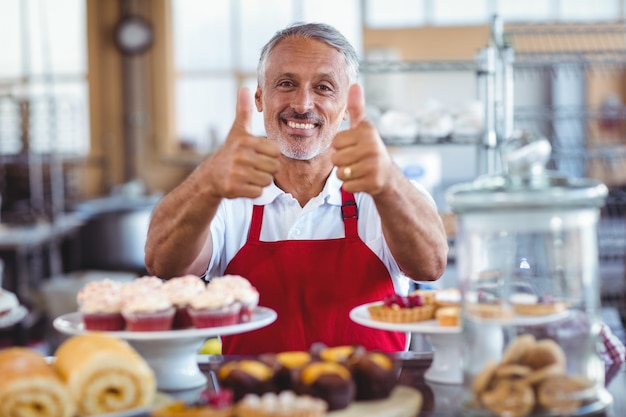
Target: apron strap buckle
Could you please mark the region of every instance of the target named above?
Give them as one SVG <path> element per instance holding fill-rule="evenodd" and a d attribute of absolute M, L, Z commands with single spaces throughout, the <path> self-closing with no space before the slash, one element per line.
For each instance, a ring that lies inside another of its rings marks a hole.
<path fill-rule="evenodd" d="M 349 219 L 351 218 L 358 219 L 358 212 L 356 202 L 352 200 L 348 200 L 344 202 L 343 203 L 341 207 L 341 208 L 343 219 Z"/>

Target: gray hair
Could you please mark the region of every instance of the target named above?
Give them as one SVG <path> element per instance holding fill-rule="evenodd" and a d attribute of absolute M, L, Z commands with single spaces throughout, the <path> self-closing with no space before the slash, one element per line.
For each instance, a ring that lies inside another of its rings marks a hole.
<path fill-rule="evenodd" d="M 341 53 L 345 57 L 346 63 L 346 71 L 351 84 L 357 81 L 359 70 L 359 62 L 357 54 L 353 47 L 341 33 L 337 29 L 330 25 L 321 23 L 294 23 L 286 28 L 277 32 L 262 49 L 257 69 L 258 83 L 262 85 L 265 78 L 265 72 L 269 56 L 276 46 L 282 41 L 289 38 L 305 38 L 320 41 L 332 47 Z"/>

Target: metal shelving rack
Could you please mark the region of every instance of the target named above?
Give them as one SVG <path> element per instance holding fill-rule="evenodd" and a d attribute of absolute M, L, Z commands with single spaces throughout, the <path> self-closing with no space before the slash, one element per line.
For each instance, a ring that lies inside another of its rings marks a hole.
<path fill-rule="evenodd" d="M 505 74 L 494 72 L 500 80 L 499 91 L 508 97 L 500 107 L 498 141 L 507 137 L 512 128 L 525 130 L 547 138 L 553 146 L 550 167 L 575 177 L 592 177 L 604 182 L 609 188 L 609 193 L 598 227 L 598 243 L 603 305 L 617 307 L 626 323 L 626 277 L 625 273 L 626 251 L 626 108 L 621 100 L 626 72 L 626 27 L 623 23 L 529 24 L 508 25 L 505 30 L 501 21 L 495 18 L 493 24 L 494 43 L 500 68 L 510 68 L 512 72 Z M 545 94 L 540 103 L 527 104 L 515 103 L 512 96 L 516 83 L 535 82 Z M 596 97 L 598 87 L 607 93 L 613 92 L 618 99 L 603 101 Z"/>

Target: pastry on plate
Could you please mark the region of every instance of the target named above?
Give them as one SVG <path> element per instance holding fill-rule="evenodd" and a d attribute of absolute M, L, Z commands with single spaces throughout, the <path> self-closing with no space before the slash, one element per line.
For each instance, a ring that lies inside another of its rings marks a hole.
<path fill-rule="evenodd" d="M 206 328 L 231 325 L 234 325 L 240 322 L 241 303 L 237 302 L 233 294 L 228 290 L 224 288 L 216 288 L 208 284 L 206 289 L 192 298 L 188 307 L 188 312 L 195 328 Z"/>
<path fill-rule="evenodd" d="M 404 296 L 393 293 L 384 298 L 382 304 L 374 304 L 367 307 L 372 320 L 395 323 L 403 323 L 418 322 L 433 319 L 436 306 L 434 302 L 434 291 L 431 298 L 429 294 L 413 293 L 407 296 Z"/>
<path fill-rule="evenodd" d="M 294 385 L 295 374 L 305 366 L 312 362 L 313 358 L 310 352 L 304 351 L 286 351 L 277 353 L 269 353 L 261 355 L 259 359 L 274 370 L 273 380 L 277 391 L 292 390 Z"/>
<path fill-rule="evenodd" d="M 202 292 L 206 289 L 206 283 L 199 277 L 191 274 L 179 277 L 174 277 L 162 284 L 161 289 L 168 297 L 171 303 L 176 308 L 172 326 L 173 329 L 182 329 L 194 326 L 187 310 L 190 300 L 196 295 Z"/>
<path fill-rule="evenodd" d="M 396 386 L 398 375 L 398 369 L 393 359 L 384 353 L 375 351 L 369 351 L 362 347 L 357 347 L 347 360 L 347 366 L 351 373 L 356 385 L 356 400 L 359 401 L 363 400 L 367 401 L 388 398 L 392 390 Z"/>
<path fill-rule="evenodd" d="M 232 391 L 226 389 L 222 389 L 217 392 L 211 392 L 207 389 L 201 393 L 199 399 L 191 403 L 186 402 L 182 400 L 177 400 L 155 408 L 150 413 L 150 417 L 232 417 L 234 411 L 233 396 Z"/>
<path fill-rule="evenodd" d="M 103 279 L 89 282 L 80 289 L 76 297 L 78 308 L 81 313 L 84 326 L 86 330 L 103 331 L 120 331 L 125 329 L 125 322 L 121 312 L 123 302 L 121 290 L 123 283 L 109 279 Z"/>
<path fill-rule="evenodd" d="M 173 322 L 176 309 L 175 309 L 166 293 L 161 290 L 152 289 L 126 296 L 123 302 L 122 314 L 126 323 L 127 330 L 132 331 L 166 331 L 172 329 Z"/>
<path fill-rule="evenodd" d="M 67 387 L 73 400 L 77 405 L 78 415 L 89 416 L 124 411 L 142 407 L 148 407 L 154 404 L 156 393 L 156 379 L 153 371 L 142 357 L 125 341 L 95 332 L 72 337 L 61 344 L 55 353 L 56 359 L 53 366 Z"/>
<path fill-rule="evenodd" d="M 519 315 L 541 316 L 555 314 L 562 312 L 567 308 L 567 304 L 564 302 L 554 300 L 553 297 L 547 296 L 540 297 L 534 294 L 528 293 L 516 293 L 511 296 L 509 300 L 515 313 Z"/>
<path fill-rule="evenodd" d="M 296 392 L 300 395 L 309 395 L 313 397 L 320 398 L 328 404 L 328 410 L 330 411 L 343 409 L 347 407 L 354 401 L 356 393 L 356 386 L 349 369 L 344 365 L 339 363 L 326 361 L 311 362 L 302 369 L 296 382 Z"/>
<path fill-rule="evenodd" d="M 66 386 L 62 380 L 39 353 L 26 348 L 20 347 L 6 348 L 0 351 L 0 416 L 60 417 L 74 417 L 76 409 L 75 404 Z"/>
<path fill-rule="evenodd" d="M 254 394 L 261 395 L 267 392 L 272 392 L 276 391 L 274 376 L 274 370 L 264 362 L 256 359 L 244 359 L 226 362 L 219 368 L 216 374 L 219 383 L 221 387 L 229 389 L 233 392 L 235 402 L 240 401 L 245 395 L 250 393 Z"/>
<path fill-rule="evenodd" d="M 236 404 L 236 413 L 238 417 L 319 417 L 324 416 L 328 406 L 324 400 L 306 395 L 298 395 L 290 389 L 279 393 L 266 393 L 260 396 L 255 394 L 248 394 L 240 401 Z"/>
<path fill-rule="evenodd" d="M 438 308 L 443 307 L 459 306 L 461 302 L 461 293 L 459 289 L 455 288 L 450 288 L 446 289 L 436 290 L 434 295 L 435 299 L 435 303 Z"/>
<path fill-rule="evenodd" d="M 447 307 L 441 307 L 436 310 L 435 317 L 437 321 L 440 326 L 448 327 L 452 327 L 459 326 L 460 322 L 460 307 L 456 306 L 451 306 Z"/>
<path fill-rule="evenodd" d="M 213 278 L 207 286 L 209 290 L 216 288 L 221 288 L 232 294 L 236 302 L 238 302 L 241 306 L 239 317 L 239 322 L 249 322 L 252 318 L 253 313 L 259 302 L 259 294 L 256 288 L 244 277 L 237 275 L 225 275 L 225 276 Z"/>

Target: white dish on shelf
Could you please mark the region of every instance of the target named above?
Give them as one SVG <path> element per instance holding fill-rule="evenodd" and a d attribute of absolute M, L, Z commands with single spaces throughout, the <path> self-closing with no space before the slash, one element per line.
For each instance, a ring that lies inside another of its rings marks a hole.
<path fill-rule="evenodd" d="M 380 305 L 381 301 L 357 306 L 351 310 L 350 317 L 353 321 L 364 326 L 381 330 L 417 333 L 423 333 L 433 348 L 433 360 L 430 367 L 425 373 L 425 379 L 431 382 L 450 384 L 459 384 L 463 383 L 461 356 L 461 348 L 462 336 L 460 327 L 440 326 L 434 319 L 421 322 L 403 323 L 389 323 L 371 319 L 368 309 L 370 305 Z"/>
<path fill-rule="evenodd" d="M 26 317 L 29 311 L 23 305 L 19 305 L 8 312 L 0 317 L 0 328 L 4 328 L 12 326 L 18 323 Z"/>
<path fill-rule="evenodd" d="M 265 307 L 257 307 L 254 312 L 249 322 L 225 326 L 164 331 L 146 332 L 116 331 L 103 332 L 111 336 L 128 341 L 148 363 L 155 373 L 159 391 L 175 391 L 195 388 L 206 385 L 207 378 L 199 369 L 197 361 L 197 353 L 207 338 L 243 333 L 264 327 L 274 322 L 278 314 L 272 309 Z M 54 328 L 63 334 L 76 335 L 85 333 L 90 331 L 84 329 L 81 313 L 75 312 L 59 316 L 53 322 Z"/>

